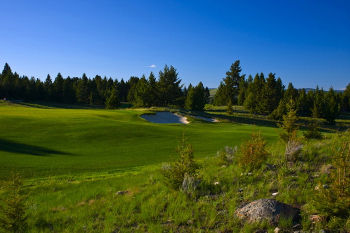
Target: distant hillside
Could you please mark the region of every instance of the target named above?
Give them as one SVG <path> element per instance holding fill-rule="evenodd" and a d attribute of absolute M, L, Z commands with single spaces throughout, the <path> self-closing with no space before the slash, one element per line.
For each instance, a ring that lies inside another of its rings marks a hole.
<path fill-rule="evenodd" d="M 210 94 L 210 98 L 214 98 L 215 95 L 217 91 L 217 88 L 209 88 Z"/>
<path fill-rule="evenodd" d="M 306 90 L 306 92 L 313 91 L 317 90 L 314 88 L 304 88 Z M 345 91 L 343 90 L 333 90 L 338 93 L 342 93 Z M 326 92 L 329 90 L 324 90 Z M 302 88 L 300 88 L 298 89 L 304 89 Z"/>

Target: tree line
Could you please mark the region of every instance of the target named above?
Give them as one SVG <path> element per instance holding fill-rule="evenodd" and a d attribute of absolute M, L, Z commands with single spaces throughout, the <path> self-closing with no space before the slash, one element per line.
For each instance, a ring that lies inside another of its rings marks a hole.
<path fill-rule="evenodd" d="M 103 105 L 110 109 L 118 108 L 121 102 L 129 102 L 138 107 L 167 106 L 175 106 L 185 108 L 189 110 L 203 110 L 205 104 L 209 102 L 209 89 L 200 82 L 197 86 L 193 87 L 191 84 L 187 87 L 184 86 L 178 76 L 177 70 L 172 66 L 165 65 L 164 69 L 159 72 L 158 81 L 152 71 L 147 79 L 144 75 L 140 78 L 134 76 L 130 77 L 128 81 L 120 80 L 104 77 L 97 75 L 91 79 L 87 77 L 85 73 L 80 77 L 72 77 L 63 78 L 60 72 L 53 80 L 49 74 L 43 83 L 40 79 L 34 77 L 20 76 L 15 72 L 14 74 L 7 62 L 0 76 L 0 98 L 29 101 L 47 101 L 68 104 L 80 104 Z"/>
<path fill-rule="evenodd" d="M 223 106 L 240 105 L 252 113 L 268 115 L 271 119 L 281 120 L 283 116 L 287 113 L 287 104 L 292 104 L 297 111 L 298 115 L 303 116 L 309 116 L 317 118 L 324 118 L 328 124 L 335 124 L 335 119 L 340 115 L 341 111 L 350 111 L 350 82 L 347 86 L 344 92 L 336 92 L 331 86 L 327 92 L 317 86 L 315 90 L 298 89 L 294 88 L 293 84 L 289 83 L 287 89 L 284 86 L 281 79 L 276 77 L 275 73 L 269 73 L 267 77 L 262 73 L 258 74 L 253 78 L 250 74 L 247 79 L 245 74 L 241 75 L 240 61 L 238 60 L 231 65 L 230 70 L 226 72 L 226 77 L 222 80 L 214 97 L 214 105 L 225 105 Z"/>

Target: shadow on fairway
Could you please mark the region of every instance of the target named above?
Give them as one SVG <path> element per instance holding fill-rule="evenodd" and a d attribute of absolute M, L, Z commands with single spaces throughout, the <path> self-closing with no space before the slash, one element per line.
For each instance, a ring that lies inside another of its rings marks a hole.
<path fill-rule="evenodd" d="M 24 144 L 2 139 L 0 139 L 0 151 L 3 151 L 13 153 L 27 154 L 31 155 L 40 156 L 48 156 L 54 154 L 67 155 L 71 155 L 71 154 L 55 150 L 48 149 L 43 147 L 35 146 Z"/>

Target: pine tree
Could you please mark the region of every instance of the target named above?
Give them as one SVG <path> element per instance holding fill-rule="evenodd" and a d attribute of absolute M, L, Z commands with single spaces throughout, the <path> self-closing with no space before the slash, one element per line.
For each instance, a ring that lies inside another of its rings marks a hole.
<path fill-rule="evenodd" d="M 226 111 L 228 115 L 232 115 L 233 113 L 233 105 L 231 100 L 230 99 L 227 105 L 227 110 Z"/>
<path fill-rule="evenodd" d="M 4 192 L 5 190 L 5 195 L 0 196 L 0 231 L 2 230 L 5 232 L 26 232 L 27 226 L 27 217 L 25 213 L 25 200 L 27 196 L 23 195 L 22 191 L 23 187 L 23 182 L 21 177 L 19 173 L 12 172 L 12 176 L 10 180 L 5 182 L 3 186 Z"/>
<path fill-rule="evenodd" d="M 335 124 L 335 119 L 339 116 L 341 112 L 340 101 L 339 97 L 338 97 L 332 87 L 331 87 L 325 96 L 325 100 L 324 102 L 322 114 L 323 118 L 327 121 L 328 124 L 333 125 Z"/>
<path fill-rule="evenodd" d="M 256 95 L 255 99 L 256 103 L 256 108 L 255 112 L 260 113 L 264 113 L 266 110 L 266 108 L 264 100 L 264 93 L 263 91 L 266 84 L 266 80 L 264 74 L 261 72 L 257 80 L 254 78 L 254 87 L 256 91 L 255 95 Z"/>
<path fill-rule="evenodd" d="M 279 135 L 280 139 L 285 142 L 293 141 L 297 140 L 297 132 L 299 128 L 299 126 L 297 123 L 298 120 L 297 111 L 295 107 L 295 104 L 292 99 L 291 99 L 287 106 L 288 111 L 286 115 L 283 116 L 283 119 L 282 124 L 277 124 L 280 128 Z"/>
<path fill-rule="evenodd" d="M 195 90 L 196 89 L 192 88 L 190 89 L 189 89 L 185 103 L 185 109 L 190 110 L 194 110 L 195 100 Z"/>
<path fill-rule="evenodd" d="M 271 114 L 278 106 L 282 97 L 281 97 L 280 93 L 282 92 L 281 88 L 278 84 L 274 74 L 273 73 L 269 73 L 268 77 L 266 80 L 266 82 L 262 91 L 263 93 L 262 92 L 263 99 L 262 97 L 261 106 L 264 108 L 260 110 L 262 110 L 269 114 Z"/>
<path fill-rule="evenodd" d="M 289 101 L 290 99 L 297 100 L 299 96 L 297 95 L 299 94 L 297 88 L 296 90 L 291 82 L 290 82 L 288 86 L 288 87 L 284 93 L 284 97 L 283 97 L 285 101 Z M 296 105 L 298 104 L 297 102 Z"/>
<path fill-rule="evenodd" d="M 126 102 L 127 100 L 128 89 L 128 85 L 125 83 L 124 79 L 121 79 L 119 87 L 119 91 L 118 89 L 120 96 L 122 102 Z"/>
<path fill-rule="evenodd" d="M 4 68 L 1 74 L 0 79 L 0 98 L 2 98 L 6 97 L 7 99 L 12 98 L 13 98 L 15 81 L 14 75 L 8 63 L 5 63 Z"/>
<path fill-rule="evenodd" d="M 185 109 L 192 110 L 202 111 L 204 109 L 206 100 L 205 93 L 205 89 L 201 81 L 196 87 L 189 87 L 189 89 L 185 103 Z"/>
<path fill-rule="evenodd" d="M 53 92 L 52 80 L 49 74 L 48 74 L 46 79 L 44 83 L 44 88 L 46 95 L 46 100 L 48 101 L 52 101 L 53 97 L 53 94 L 54 90 Z"/>
<path fill-rule="evenodd" d="M 84 73 L 82 77 L 78 82 L 77 91 L 76 89 L 77 100 L 79 103 L 88 104 L 90 102 L 89 99 L 90 93 L 88 83 L 88 79 L 85 73 Z"/>
<path fill-rule="evenodd" d="M 119 107 L 120 105 L 120 101 L 119 97 L 118 92 L 117 90 L 113 88 L 111 91 L 110 96 L 107 97 L 105 104 L 107 109 L 115 109 Z"/>
<path fill-rule="evenodd" d="M 159 71 L 158 84 L 157 82 L 158 86 L 160 105 L 162 106 L 177 105 L 183 105 L 182 100 L 182 98 L 183 94 L 181 88 L 182 90 L 183 85 L 179 84 L 181 83 L 181 79 L 178 78 L 178 74 L 176 70 L 173 66 L 168 67 L 166 64 L 163 70 L 164 71 Z"/>
<path fill-rule="evenodd" d="M 239 86 L 238 101 L 238 105 L 243 106 L 245 99 L 247 95 L 248 83 L 249 82 L 245 80 L 245 75 L 242 75 L 240 79 Z M 248 79 L 252 79 L 251 75 L 249 75 Z"/>
<path fill-rule="evenodd" d="M 134 99 L 133 103 L 135 107 L 148 107 L 150 106 L 149 95 L 149 84 L 146 79 L 144 75 L 143 75 L 137 83 L 134 90 Z"/>
<path fill-rule="evenodd" d="M 240 73 L 241 72 L 240 61 L 238 60 L 231 64 L 230 70 L 226 72 L 226 76 L 223 80 L 223 81 L 220 85 L 217 92 L 217 95 L 215 95 L 215 98 L 219 98 L 215 102 L 219 105 L 227 105 L 230 99 L 233 104 L 237 104 L 238 103 L 239 83 L 241 78 Z"/>
<path fill-rule="evenodd" d="M 52 85 L 53 87 L 53 101 L 61 103 L 63 99 L 63 86 L 64 80 L 61 74 L 62 73 L 58 73 L 55 79 L 55 80 Z"/>
<path fill-rule="evenodd" d="M 218 106 L 222 106 L 227 104 L 226 99 L 226 90 L 224 86 L 224 83 L 221 81 L 218 88 L 217 89 L 217 90 L 214 97 L 214 105 Z"/>
<path fill-rule="evenodd" d="M 137 77 L 131 76 L 129 80 L 128 79 L 128 84 L 130 87 L 128 91 L 127 98 L 128 101 L 133 103 L 134 101 L 135 103 L 135 92 L 138 81 L 139 83 L 139 78 Z"/>
<path fill-rule="evenodd" d="M 287 114 L 287 105 L 284 99 L 281 99 L 278 106 L 269 116 L 270 119 L 279 120 L 283 120 L 283 116 Z"/>
<path fill-rule="evenodd" d="M 265 110 L 265 105 L 263 99 L 263 91 L 266 82 L 263 73 L 260 73 L 260 75 L 257 73 L 255 76 L 253 81 L 248 81 L 247 96 L 243 105 L 245 109 L 249 110 L 252 113 L 263 113 Z"/>
<path fill-rule="evenodd" d="M 153 73 L 154 72 L 151 72 L 148 79 L 148 92 L 147 90 L 149 102 L 149 106 L 155 106 L 159 105 L 158 97 L 158 93 L 157 82 L 155 77 Z"/>
<path fill-rule="evenodd" d="M 210 91 L 208 87 L 206 87 L 205 90 L 205 103 L 208 104 L 210 103 Z"/>
<path fill-rule="evenodd" d="M 303 88 L 298 91 L 298 97 L 297 101 L 298 111 L 298 115 L 307 116 L 310 114 L 310 109 L 311 107 L 308 102 L 307 94 L 305 89 Z"/>
<path fill-rule="evenodd" d="M 74 85 L 73 81 L 69 76 L 64 80 L 63 87 L 63 103 L 70 104 L 72 104 L 76 102 L 76 96 L 73 85 Z"/>
<path fill-rule="evenodd" d="M 342 95 L 342 99 L 341 104 L 342 102 L 342 106 L 346 111 L 350 111 L 350 82 L 346 87 L 346 88 L 343 93 Z"/>

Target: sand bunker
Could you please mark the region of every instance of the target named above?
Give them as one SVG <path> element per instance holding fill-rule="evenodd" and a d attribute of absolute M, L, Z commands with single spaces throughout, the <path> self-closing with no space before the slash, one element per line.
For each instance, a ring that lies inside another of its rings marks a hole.
<path fill-rule="evenodd" d="M 148 121 L 155 123 L 164 124 L 177 123 L 184 124 L 188 124 L 187 118 L 179 115 L 168 112 L 156 112 L 156 114 L 155 115 L 151 115 L 145 114 L 146 115 L 141 115 L 142 118 Z"/>
<path fill-rule="evenodd" d="M 192 117 L 204 120 L 204 121 L 213 122 L 219 122 L 219 120 L 213 118 L 209 118 L 200 116 L 196 116 L 190 115 Z"/>

